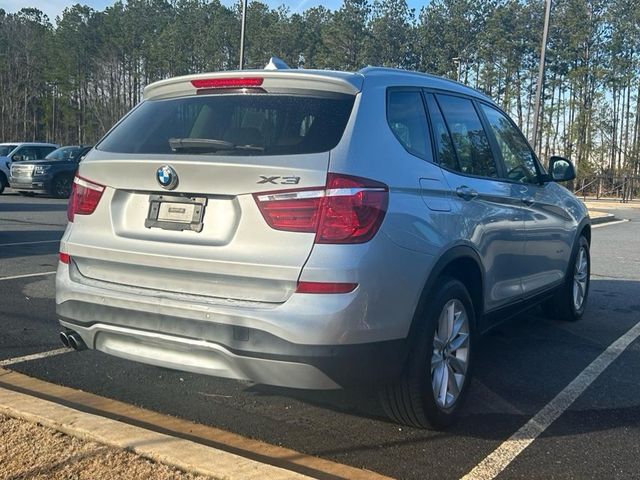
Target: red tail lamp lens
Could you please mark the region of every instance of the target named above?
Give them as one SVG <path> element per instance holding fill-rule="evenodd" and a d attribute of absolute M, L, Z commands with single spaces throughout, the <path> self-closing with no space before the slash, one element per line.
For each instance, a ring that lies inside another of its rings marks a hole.
<path fill-rule="evenodd" d="M 75 215 L 89 215 L 94 212 L 99 202 L 104 191 L 105 187 L 99 184 L 95 183 L 76 175 L 72 188 L 71 197 L 70 195 L 67 211 L 67 215 L 69 222 L 73 222 Z"/>
<path fill-rule="evenodd" d="M 329 174 L 327 184 L 327 192 L 316 237 L 316 243 L 363 243 L 369 241 L 377 232 L 384 218 L 388 203 L 388 189 L 386 185 L 366 179 L 333 174 Z"/>
<path fill-rule="evenodd" d="M 269 226 L 277 230 L 312 233 L 316 232 L 324 194 L 324 190 L 320 189 L 285 191 L 254 195 L 257 204 Z"/>
<path fill-rule="evenodd" d="M 59 261 L 64 264 L 69 264 L 70 262 L 70 255 L 66 253 L 60 252 L 59 255 Z"/>
<path fill-rule="evenodd" d="M 347 244 L 367 242 L 376 234 L 384 218 L 388 203 L 388 187 L 381 183 L 362 178 L 329 173 L 326 187 L 318 188 L 272 192 L 254 195 L 257 204 L 268 225 L 277 230 L 300 232 L 316 232 L 315 242 L 329 244 Z"/>

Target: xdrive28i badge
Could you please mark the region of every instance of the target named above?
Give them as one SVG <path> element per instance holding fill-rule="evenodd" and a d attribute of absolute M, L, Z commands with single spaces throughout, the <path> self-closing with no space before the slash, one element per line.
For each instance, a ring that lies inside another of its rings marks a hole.
<path fill-rule="evenodd" d="M 160 186 L 166 189 L 171 190 L 177 187 L 178 183 L 178 176 L 174 169 L 171 166 L 165 165 L 158 168 L 156 172 L 156 178 Z"/>

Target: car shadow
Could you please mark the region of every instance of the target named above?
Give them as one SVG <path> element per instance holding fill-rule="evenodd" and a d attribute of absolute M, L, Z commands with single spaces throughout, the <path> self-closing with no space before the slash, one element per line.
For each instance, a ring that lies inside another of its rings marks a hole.
<path fill-rule="evenodd" d="M 468 397 L 460 412 L 460 418 L 444 435 L 464 436 L 492 440 L 503 439 L 525 423 L 560 392 L 612 343 L 640 320 L 640 299 L 636 296 L 640 288 L 640 282 L 593 278 L 591 284 L 591 291 L 586 313 L 581 321 L 572 323 L 560 322 L 546 318 L 541 308 L 537 307 L 494 328 L 485 335 L 477 346 L 473 379 Z M 259 385 L 253 385 L 244 391 L 260 396 L 283 396 L 319 408 L 378 422 L 390 423 L 378 402 L 376 388 L 328 391 L 309 391 Z M 565 415 L 577 428 L 564 432 L 568 435 L 610 428 L 640 426 L 640 401 L 634 400 L 623 406 L 613 405 L 605 409 L 582 407 L 577 412 L 570 408 Z M 625 353 L 635 372 L 640 368 L 640 352 L 630 350 Z M 634 389 L 634 398 L 640 398 L 640 385 L 625 385 Z M 599 381 L 607 382 L 607 371 Z M 369 448 L 363 445 L 353 448 Z"/>

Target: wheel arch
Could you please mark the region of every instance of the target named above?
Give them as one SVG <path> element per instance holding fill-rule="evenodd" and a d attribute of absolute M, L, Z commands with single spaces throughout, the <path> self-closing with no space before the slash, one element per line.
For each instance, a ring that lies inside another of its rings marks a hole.
<path fill-rule="evenodd" d="M 591 242 L 591 223 L 589 218 L 585 217 L 579 224 L 576 230 L 576 234 L 573 240 L 572 250 L 571 253 L 565 274 L 565 282 L 571 273 L 569 268 L 577 254 L 580 242 L 580 238 L 583 236 L 585 237 L 590 248 Z"/>
<path fill-rule="evenodd" d="M 472 247 L 465 245 L 458 245 L 448 250 L 441 256 L 432 269 L 424 285 L 416 311 L 410 327 L 409 338 L 415 338 L 414 334 L 423 319 L 423 314 L 432 293 L 439 279 L 447 276 L 457 279 L 465 285 L 473 302 L 475 322 L 474 327 L 481 327 L 480 322 L 484 312 L 484 296 L 485 272 L 479 255 Z"/>
<path fill-rule="evenodd" d="M 586 239 L 590 246 L 591 242 L 591 223 L 585 220 L 581 225 L 578 230 L 579 232 L 578 239 L 580 235 L 581 236 L 585 236 Z"/>

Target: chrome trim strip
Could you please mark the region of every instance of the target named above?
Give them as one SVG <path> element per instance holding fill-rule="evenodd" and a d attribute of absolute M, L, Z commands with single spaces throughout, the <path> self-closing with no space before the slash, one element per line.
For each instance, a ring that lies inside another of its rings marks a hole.
<path fill-rule="evenodd" d="M 340 188 L 338 189 L 319 190 L 311 191 L 301 191 L 285 192 L 273 194 L 268 194 L 257 196 L 258 200 L 262 202 L 267 201 L 293 200 L 325 197 L 352 196 L 362 192 L 376 192 L 374 191 L 384 192 L 385 188 Z"/>
<path fill-rule="evenodd" d="M 80 177 L 76 176 L 74 179 L 74 183 L 75 183 L 83 187 L 93 190 L 102 192 L 105 188 L 104 186 L 92 183 Z"/>

